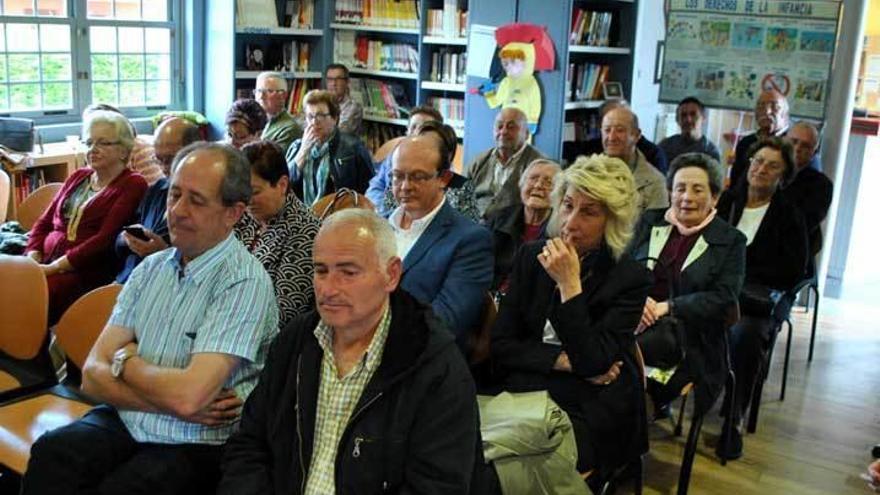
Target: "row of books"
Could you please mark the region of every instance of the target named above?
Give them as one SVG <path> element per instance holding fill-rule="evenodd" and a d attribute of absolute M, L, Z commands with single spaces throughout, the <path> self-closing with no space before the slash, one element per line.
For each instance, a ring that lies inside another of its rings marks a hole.
<path fill-rule="evenodd" d="M 364 131 L 362 136 L 365 146 L 373 153 L 381 147 L 385 143 L 397 137 L 405 134 L 406 128 L 401 126 L 389 125 L 373 122 L 365 121 L 363 127 Z"/>
<path fill-rule="evenodd" d="M 334 22 L 352 24 L 356 24 L 379 27 L 418 29 L 419 25 L 418 5 L 417 0 L 336 0 Z"/>
<path fill-rule="evenodd" d="M 31 193 L 38 188 L 46 184 L 46 178 L 43 168 L 32 168 L 24 170 L 18 174 L 16 186 L 13 191 L 15 199 L 15 204 L 19 204 Z"/>
<path fill-rule="evenodd" d="M 290 90 L 288 104 L 288 110 L 291 115 L 300 116 L 303 112 L 303 99 L 308 90 L 320 88 L 320 79 L 295 79 Z"/>
<path fill-rule="evenodd" d="M 454 127 L 463 127 L 464 119 L 464 99 L 460 98 L 436 97 L 428 97 L 427 103 L 439 111 L 444 118 L 445 122 Z"/>
<path fill-rule="evenodd" d="M 247 70 L 273 70 L 285 72 L 308 71 L 311 51 L 311 44 L 305 41 L 276 42 L 269 43 L 249 43 L 245 45 L 243 68 Z"/>
<path fill-rule="evenodd" d="M 607 81 L 610 66 L 590 63 L 570 63 L 565 86 L 567 101 L 592 100 L 601 99 L 603 96 L 603 83 Z"/>
<path fill-rule="evenodd" d="M 434 51 L 431 55 L 431 70 L 429 78 L 433 81 L 454 84 L 464 84 L 466 77 L 465 71 L 466 63 L 466 53 L 460 48 L 454 51 L 448 48 L 445 48 Z"/>
<path fill-rule="evenodd" d="M 569 41 L 570 45 L 606 46 L 610 45 L 609 39 L 610 31 L 613 15 L 611 12 L 598 12 L 581 9 L 576 9 L 572 15 L 572 22 Z"/>
<path fill-rule="evenodd" d="M 269 28 L 279 27 L 275 0 L 236 0 L 237 18 L 238 27 Z M 314 24 L 315 9 L 313 0 L 286 0 L 285 9 L 281 27 L 304 28 L 312 28 Z"/>
<path fill-rule="evenodd" d="M 311 49 L 311 44 L 303 41 L 293 41 L 283 44 L 283 48 L 282 63 L 279 69 L 286 72 L 304 72 L 309 71 L 310 64 L 309 64 Z"/>
<path fill-rule="evenodd" d="M 350 78 L 350 94 L 352 99 L 362 105 L 365 115 L 395 119 L 408 117 L 408 109 L 411 105 L 404 87 L 396 82 L 388 82 L 364 78 Z"/>
<path fill-rule="evenodd" d="M 428 9 L 426 17 L 426 30 L 425 34 L 429 36 L 440 36 L 449 38 L 462 37 L 466 37 L 468 14 L 466 10 L 458 8 L 457 0 L 444 0 L 444 4 L 442 9 Z"/>
<path fill-rule="evenodd" d="M 350 67 L 356 67 L 373 70 L 380 70 L 411 73 L 418 73 L 419 61 L 417 47 L 412 45 L 399 43 L 390 43 L 360 35 L 350 31 L 335 31 L 334 36 L 334 60 Z"/>
<path fill-rule="evenodd" d="M 314 17 L 315 15 L 314 0 L 287 0 L 286 3 L 284 19 L 284 26 L 289 27 L 296 28 L 311 29 L 314 25 Z"/>
<path fill-rule="evenodd" d="M 565 122 L 563 129 L 563 142 L 580 141 L 585 141 L 600 137 L 601 134 L 600 123 L 597 112 L 592 112 L 581 118 L 576 118 L 572 121 Z"/>

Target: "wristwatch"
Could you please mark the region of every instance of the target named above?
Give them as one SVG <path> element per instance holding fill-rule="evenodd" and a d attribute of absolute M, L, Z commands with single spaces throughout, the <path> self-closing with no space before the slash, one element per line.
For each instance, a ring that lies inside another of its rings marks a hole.
<path fill-rule="evenodd" d="M 125 361 L 134 356 L 134 352 L 130 351 L 126 348 L 121 348 L 114 353 L 111 365 L 111 375 L 115 378 L 119 378 L 123 375 Z"/>

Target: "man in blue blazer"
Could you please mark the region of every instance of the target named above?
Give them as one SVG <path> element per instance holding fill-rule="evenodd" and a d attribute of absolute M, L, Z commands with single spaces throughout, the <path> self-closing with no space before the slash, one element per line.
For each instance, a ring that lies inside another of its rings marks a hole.
<path fill-rule="evenodd" d="M 399 255 L 403 260 L 402 288 L 424 303 L 431 304 L 435 314 L 443 320 L 454 334 L 460 347 L 464 348 L 467 333 L 478 325 L 485 293 L 489 290 L 493 275 L 492 237 L 489 231 L 460 215 L 445 201 L 443 174 L 449 171 L 448 153 L 442 140 L 431 134 L 405 138 L 393 153 L 391 178 L 393 194 L 400 205 L 388 218 L 395 232 Z"/>

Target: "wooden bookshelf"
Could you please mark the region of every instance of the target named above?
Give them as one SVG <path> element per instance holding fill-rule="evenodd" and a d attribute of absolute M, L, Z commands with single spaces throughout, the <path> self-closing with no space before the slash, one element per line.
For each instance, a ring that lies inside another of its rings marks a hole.
<path fill-rule="evenodd" d="M 31 161 L 22 168 L 4 168 L 10 178 L 10 194 L 7 215 L 8 220 L 17 220 L 18 206 L 20 202 L 22 193 L 18 192 L 22 186 L 26 174 L 30 174 L 39 170 L 40 179 L 39 183 L 31 184 L 29 193 L 40 186 L 48 183 L 63 182 L 78 168 L 84 165 L 84 152 L 76 149 L 68 142 L 46 143 L 42 150 L 36 149 L 31 155 Z"/>

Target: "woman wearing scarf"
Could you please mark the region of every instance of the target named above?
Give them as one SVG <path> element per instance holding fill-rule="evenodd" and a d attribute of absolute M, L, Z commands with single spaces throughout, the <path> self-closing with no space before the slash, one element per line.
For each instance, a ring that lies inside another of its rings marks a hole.
<path fill-rule="evenodd" d="M 240 150 L 245 145 L 254 141 L 259 140 L 261 133 L 267 122 L 267 116 L 264 110 L 256 100 L 250 99 L 237 99 L 231 106 L 227 112 L 225 119 L 227 131 L 226 143 Z"/>
<path fill-rule="evenodd" d="M 293 142 L 287 151 L 286 157 L 294 192 L 310 208 L 319 198 L 343 188 L 348 188 L 362 194 L 366 191 L 373 173 L 371 156 L 359 138 L 338 129 L 339 107 L 331 93 L 321 90 L 313 90 L 308 92 L 304 98 L 304 109 L 306 124 L 303 137 Z"/>
<path fill-rule="evenodd" d="M 671 202 L 671 208 L 649 210 L 643 215 L 631 245 L 632 256 L 653 270 L 655 282 L 646 301 L 637 334 L 659 331 L 662 326 L 656 322 L 673 315 L 683 326 L 686 340 L 684 361 L 668 369 L 649 374 L 649 390 L 661 416 L 667 411 L 666 407 L 688 382 L 695 384 L 697 414 L 707 412 L 723 388 L 727 372 L 727 340 L 725 336 L 728 316 L 735 306 L 743 281 L 745 269 L 745 236 L 716 215 L 715 206 L 722 190 L 723 174 L 720 164 L 706 154 L 688 153 L 679 156 L 671 163 L 667 179 Z M 657 358 L 644 349 L 646 364 L 651 365 Z"/>

